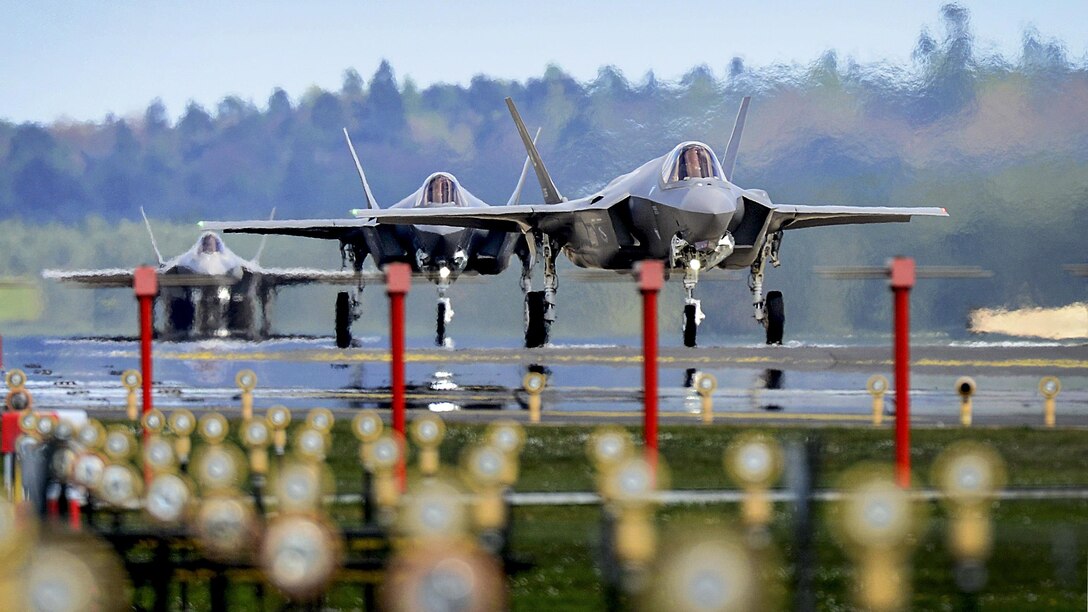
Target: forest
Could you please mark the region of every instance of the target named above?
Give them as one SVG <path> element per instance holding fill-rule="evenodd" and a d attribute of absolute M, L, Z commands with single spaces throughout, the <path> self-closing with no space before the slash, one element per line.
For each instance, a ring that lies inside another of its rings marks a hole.
<path fill-rule="evenodd" d="M 987 280 L 923 280 L 915 292 L 914 317 L 920 331 L 962 338 L 969 311 L 981 307 L 1058 306 L 1085 299 L 1084 281 L 1063 271 L 1063 264 L 1084 263 L 1088 181 L 1088 69 L 1083 58 L 1069 58 L 1061 42 L 1026 30 L 1019 57 L 1008 58 L 977 49 L 966 9 L 948 5 L 938 32 L 921 31 L 909 65 L 861 64 L 830 51 L 808 63 L 751 67 L 736 57 L 710 58 L 675 82 L 658 80 L 652 72 L 633 80 L 608 65 L 590 82 L 578 82 L 557 66 L 523 82 L 476 76 L 468 86 L 439 84 L 420 87 L 383 61 L 368 79 L 347 68 L 339 92 L 313 88 L 297 99 L 276 88 L 263 103 L 226 96 L 212 110 L 192 103 L 172 121 L 162 103 L 154 100 L 141 115 L 107 117 L 103 122 L 0 123 L 0 275 L 38 279 L 41 269 L 130 266 L 154 260 L 138 211 L 142 205 L 153 220 L 164 255 L 178 254 L 197 239 L 196 221 L 266 218 L 275 207 L 277 218 L 345 217 L 363 198 L 341 129 L 348 128 L 379 204 L 388 205 L 416 188 L 429 173 L 446 169 L 483 200 L 502 205 L 513 189 L 525 155 L 502 99 L 512 96 L 530 127 L 541 126 L 540 149 L 560 189 L 570 198 L 590 194 L 616 176 L 690 138 L 723 149 L 742 96 L 753 98 L 734 178 L 743 187 L 764 189 L 779 203 L 947 207 L 950 217 L 898 225 L 816 229 L 787 233 L 782 250 L 783 266 L 768 275 L 769 288 L 785 291 L 789 333 L 813 339 L 888 334 L 888 290 L 881 281 L 837 281 L 813 276 L 816 265 L 878 265 L 895 254 L 911 255 L 922 265 L 971 265 L 994 272 Z M 88 291 L 42 284 L 40 319 L 8 316 L 7 333 L 110 333 L 131 328 L 135 306 L 123 291 Z M 637 334 L 637 292 L 624 284 L 562 284 L 557 335 L 611 337 Z M 504 275 L 455 287 L 456 331 L 517 337 L 521 330 L 516 270 Z M 701 337 L 757 339 L 744 280 L 701 283 L 698 294 L 708 315 Z M 327 334 L 331 327 L 332 289 L 316 288 L 284 291 L 279 330 Z M 340 268 L 337 244 L 275 237 L 262 263 Z M 413 294 L 420 332 L 433 323 L 433 291 L 419 284 Z M 673 286 L 662 305 L 663 321 L 679 320 L 680 290 Z M 227 236 L 228 245 L 247 258 L 257 249 L 255 238 Z M 477 315 L 497 294 L 510 306 L 486 321 Z M 381 290 L 369 290 L 368 309 L 383 313 Z M 532 183 L 522 194 L 522 202 L 540 201 Z M 382 333 L 382 321 L 369 321 L 373 333 Z M 496 287 L 484 297 L 481 282 Z"/>

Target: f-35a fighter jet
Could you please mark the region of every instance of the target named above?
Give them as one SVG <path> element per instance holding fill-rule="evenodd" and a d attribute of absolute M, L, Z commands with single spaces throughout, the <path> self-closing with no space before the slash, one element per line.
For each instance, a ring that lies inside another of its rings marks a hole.
<path fill-rule="evenodd" d="M 520 237 L 502 230 L 470 229 L 442 224 L 380 224 L 371 220 L 347 219 L 218 222 L 202 222 L 201 227 L 228 232 L 289 235 L 339 240 L 343 267 L 352 266 L 359 280 L 354 295 L 344 291 L 338 294 L 335 309 L 336 343 L 342 349 L 351 343 L 350 325 L 360 317 L 358 295 L 363 289 L 362 265 L 369 255 L 379 268 L 390 262 L 405 262 L 411 265 L 414 273 L 421 274 L 436 285 L 438 293 L 436 330 L 436 345 L 446 345 L 446 327 L 454 314 L 446 291 L 461 274 L 472 273 L 495 276 L 505 269 Z M 372 193 L 358 156 L 345 129 L 344 134 L 362 185 L 366 207 L 352 212 L 363 217 L 383 213 L 401 214 L 424 213 L 438 214 L 444 211 L 476 211 L 497 209 L 473 195 L 449 172 L 436 172 L 425 179 L 419 189 L 385 209 L 379 207 Z M 517 202 L 528 171 L 527 159 L 509 204 Z"/>
<path fill-rule="evenodd" d="M 298 268 L 265 268 L 258 263 L 264 245 L 263 241 L 252 261 L 246 260 L 229 249 L 218 235 L 210 231 L 202 233 L 195 244 L 185 252 L 169 260 L 162 258 L 148 220 L 143 216 L 158 262 L 159 301 L 164 316 L 157 333 L 160 339 L 173 341 L 233 337 L 255 340 L 267 338 L 270 334 L 272 299 L 279 287 L 313 283 L 342 284 L 355 284 L 355 275 L 349 272 Z M 133 268 L 88 270 L 43 270 L 43 278 L 74 283 L 91 288 L 132 287 L 134 272 Z"/>

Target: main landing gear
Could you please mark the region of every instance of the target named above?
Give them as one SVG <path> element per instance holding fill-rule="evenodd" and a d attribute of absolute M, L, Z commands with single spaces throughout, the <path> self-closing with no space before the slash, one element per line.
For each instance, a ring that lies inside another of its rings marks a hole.
<path fill-rule="evenodd" d="M 437 285 L 438 291 L 436 321 L 436 335 L 435 340 L 436 346 L 446 346 L 450 342 L 446 335 L 446 327 L 451 322 L 454 315 L 450 299 L 446 295 L 451 283 L 451 275 L 450 270 L 447 266 L 442 266 L 439 271 Z"/>
<path fill-rule="evenodd" d="M 334 321 L 336 346 L 341 349 L 350 348 L 352 340 L 351 325 L 361 316 L 360 303 L 361 294 L 364 288 L 364 283 L 361 271 L 363 261 L 365 257 L 365 251 L 353 244 L 341 242 L 342 268 L 346 268 L 349 263 L 351 263 L 357 278 L 356 287 L 351 291 L 342 291 L 337 294 L 335 305 L 335 314 Z"/>
<path fill-rule="evenodd" d="M 525 313 L 525 348 L 542 347 L 548 343 L 550 335 L 550 327 L 556 318 L 556 295 L 558 287 L 558 278 L 556 270 L 556 261 L 558 250 L 555 243 L 546 236 L 540 235 L 526 247 L 525 252 L 519 251 L 519 256 L 522 260 L 521 287 L 524 295 Z M 539 244 L 544 271 L 544 291 L 532 291 L 531 275 L 535 257 L 532 242 Z"/>
<path fill-rule="evenodd" d="M 768 261 L 775 267 L 780 266 L 779 255 L 782 235 L 781 230 L 771 235 L 765 240 L 760 254 L 752 265 L 748 283 L 753 297 L 754 316 L 757 321 L 764 326 L 766 333 L 766 345 L 780 345 L 783 339 L 785 314 L 783 297 L 781 291 L 772 291 L 767 294 L 765 302 L 763 296 L 763 278 L 765 270 L 765 265 Z"/>

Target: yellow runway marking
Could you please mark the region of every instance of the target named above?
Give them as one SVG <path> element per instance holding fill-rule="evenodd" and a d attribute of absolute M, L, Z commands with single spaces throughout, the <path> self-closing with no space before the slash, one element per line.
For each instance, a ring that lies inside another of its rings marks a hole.
<path fill-rule="evenodd" d="M 780 420 L 826 421 L 871 421 L 871 415 L 835 414 L 803 413 L 744 412 L 714 412 L 715 419 L 721 418 L 739 420 L 747 419 Z M 643 411 L 544 411 L 543 415 L 547 417 L 581 417 L 598 418 L 643 417 Z M 664 412 L 659 414 L 659 418 L 700 420 L 702 415 L 693 413 L 680 413 Z"/>
<path fill-rule="evenodd" d="M 391 357 L 387 351 L 375 350 L 346 352 L 330 351 L 225 352 L 205 351 L 156 353 L 157 358 L 188 361 L 286 361 L 348 363 L 390 362 Z M 517 355 L 507 352 L 489 354 L 476 352 L 470 353 L 419 351 L 406 353 L 406 363 L 503 363 L 537 361 L 553 364 L 637 365 L 642 363 L 642 355 L 583 355 L 563 354 Z M 660 356 L 660 365 L 685 364 L 706 364 L 718 366 L 760 366 L 778 364 L 785 368 L 800 368 L 817 365 L 822 369 L 832 365 L 846 365 L 888 368 L 894 364 L 893 360 L 852 359 L 785 359 L 769 356 L 731 357 L 709 356 Z M 1000 359 L 986 360 L 944 359 L 924 358 L 913 361 L 911 365 L 917 368 L 1027 368 L 1088 369 L 1088 360 L 1068 359 Z"/>

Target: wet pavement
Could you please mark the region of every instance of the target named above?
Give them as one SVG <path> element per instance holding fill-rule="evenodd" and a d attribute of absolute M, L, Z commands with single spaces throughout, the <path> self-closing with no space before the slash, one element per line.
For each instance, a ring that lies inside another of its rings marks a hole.
<path fill-rule="evenodd" d="M 719 384 L 712 401 L 717 421 L 775 424 L 870 425 L 872 399 L 865 389 L 867 378 L 877 373 L 893 379 L 890 347 L 792 343 L 778 347 L 751 345 L 697 348 L 662 347 L 659 362 L 660 408 L 663 422 L 699 422 L 700 399 L 691 386 L 695 371 L 712 374 Z M 453 418 L 488 419 L 497 416 L 527 418 L 522 379 L 529 370 L 546 372 L 549 382 L 543 397 L 545 421 L 639 423 L 642 405 L 642 364 L 637 339 L 626 346 L 605 344 L 565 344 L 542 349 L 496 348 L 445 349 L 410 345 L 405 359 L 409 409 L 429 409 Z M 254 369 L 259 379 L 254 401 L 258 409 L 280 404 L 296 409 L 324 406 L 341 413 L 365 407 L 386 408 L 390 400 L 388 354 L 379 338 L 363 339 L 360 347 L 341 351 L 331 348 L 331 338 L 307 338 L 250 343 L 230 340 L 156 345 L 154 367 L 154 404 L 160 408 L 237 411 L 239 400 L 233 376 L 242 368 Z M 954 390 L 955 379 L 970 374 L 979 386 L 973 400 L 975 425 L 1041 426 L 1043 400 L 1037 388 L 1041 376 L 1058 375 L 1064 387 L 1057 400 L 1058 425 L 1088 426 L 1088 345 L 1061 343 L 993 343 L 967 342 L 912 346 L 912 420 L 919 426 L 959 426 L 959 399 Z M 136 342 L 27 337 L 4 339 L 4 367 L 24 369 L 29 377 L 28 386 L 39 408 L 84 408 L 99 415 L 121 414 L 128 395 L 120 384 L 121 371 L 140 365 Z M 891 416 L 896 406 L 888 394 L 885 412 Z"/>

